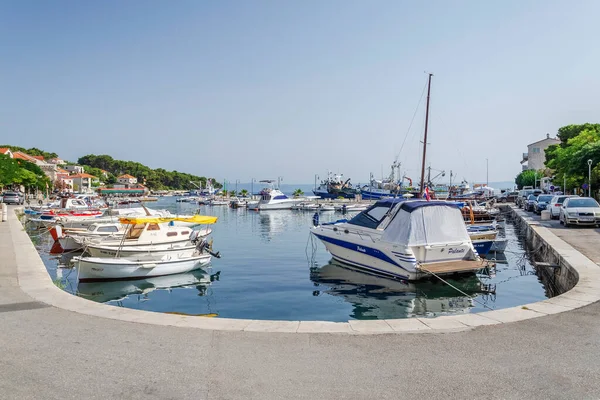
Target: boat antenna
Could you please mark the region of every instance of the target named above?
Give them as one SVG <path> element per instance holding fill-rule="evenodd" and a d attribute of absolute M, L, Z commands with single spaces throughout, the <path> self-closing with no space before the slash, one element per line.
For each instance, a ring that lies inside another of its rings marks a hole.
<path fill-rule="evenodd" d="M 428 125 L 429 113 L 430 99 L 431 79 L 434 74 L 430 73 L 428 75 L 428 83 L 427 96 L 426 107 L 425 126 L 424 133 L 423 152 L 421 174 L 421 178 L 420 195 L 422 195 L 424 191 L 425 179 L 425 174 L 426 152 L 427 143 Z"/>

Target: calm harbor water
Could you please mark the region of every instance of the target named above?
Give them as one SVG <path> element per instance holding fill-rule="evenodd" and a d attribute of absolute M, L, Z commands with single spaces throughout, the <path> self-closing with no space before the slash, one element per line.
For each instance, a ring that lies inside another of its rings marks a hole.
<path fill-rule="evenodd" d="M 544 299 L 546 291 L 525 254 L 524 244 L 511 224 L 507 223 L 503 234 L 510 240 L 505 255 L 498 255 L 497 271 L 489 276 L 480 275 L 449 280 L 468 296 L 439 281 L 406 283 L 373 276 L 352 270 L 330 261 L 330 256 L 319 241 L 311 241 L 308 235 L 313 213 L 282 210 L 259 213 L 243 209 L 233 209 L 223 206 L 201 206 L 201 214 L 218 216 L 219 220 L 213 227 L 214 249 L 220 251 L 223 257 L 214 260 L 210 268 L 190 273 L 141 280 L 76 284 L 76 270 L 61 268 L 72 255 L 49 255 L 52 238 L 32 231 L 32 237 L 55 283 L 70 293 L 92 300 L 118 306 L 152 311 L 181 313 L 194 315 L 211 314 L 231 318 L 346 321 L 350 319 L 374 319 L 414 317 L 477 312 L 514 306 Z M 199 207 L 188 203 L 176 203 L 174 197 L 164 197 L 149 207 L 183 213 L 193 213 Z M 321 221 L 341 219 L 340 213 L 322 213 Z"/>

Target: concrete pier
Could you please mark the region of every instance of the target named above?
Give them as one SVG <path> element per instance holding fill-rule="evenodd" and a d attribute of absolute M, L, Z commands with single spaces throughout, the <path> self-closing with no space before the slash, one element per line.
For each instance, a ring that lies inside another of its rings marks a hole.
<path fill-rule="evenodd" d="M 151 313 L 102 305 L 69 295 L 53 285 L 30 241 L 11 210 L 8 222 L 0 225 L 0 399 L 114 398 L 147 399 L 185 398 L 196 399 L 321 399 L 476 398 L 600 398 L 600 338 L 600 304 L 594 303 L 600 294 L 600 268 L 597 264 L 599 231 L 590 229 L 585 232 L 596 239 L 580 242 L 576 235 L 560 232 L 568 230 L 538 225 L 532 228 L 580 278 L 574 289 L 554 299 L 510 309 L 454 317 L 377 321 L 351 321 L 347 323 L 209 319 Z"/>

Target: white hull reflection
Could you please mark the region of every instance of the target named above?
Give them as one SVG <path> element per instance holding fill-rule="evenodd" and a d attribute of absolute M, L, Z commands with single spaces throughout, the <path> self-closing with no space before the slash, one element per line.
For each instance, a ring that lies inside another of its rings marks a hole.
<path fill-rule="evenodd" d="M 87 282 L 79 283 L 77 289 L 77 295 L 87 299 L 102 303 L 123 300 L 131 295 L 146 295 L 151 292 L 157 290 L 167 290 L 175 288 L 196 288 L 202 296 L 206 291 L 207 287 L 211 284 L 214 275 L 210 275 L 202 270 L 193 271 L 193 272 L 135 280 L 100 282 Z"/>
<path fill-rule="evenodd" d="M 341 263 L 333 260 L 321 267 L 311 268 L 310 279 L 319 286 L 314 295 L 319 295 L 323 293 L 341 298 L 352 305 L 353 310 L 349 316 L 358 319 L 388 319 L 421 316 L 433 316 L 469 313 L 473 305 L 473 300 L 439 281 L 424 281 L 415 283 L 391 279 L 363 272 Z M 471 275 L 457 280 L 450 279 L 453 284 L 470 296 L 480 293 L 492 293 L 495 288 L 482 284 L 476 276 Z"/>

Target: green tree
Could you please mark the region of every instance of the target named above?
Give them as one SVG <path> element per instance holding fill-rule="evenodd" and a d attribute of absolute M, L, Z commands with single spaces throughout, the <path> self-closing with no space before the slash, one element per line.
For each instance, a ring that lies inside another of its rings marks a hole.
<path fill-rule="evenodd" d="M 584 124 L 582 125 L 569 125 L 558 130 L 564 132 L 564 138 L 568 137 L 566 143 L 561 143 L 561 146 L 551 146 L 546 149 L 546 166 L 553 172 L 554 178 L 553 184 L 562 186 L 566 177 L 567 181 L 567 188 L 580 188 L 584 183 L 588 183 L 588 160 L 592 160 L 591 182 L 593 187 L 597 187 L 600 182 L 600 170 L 598 166 L 600 162 L 600 124 Z"/>
<path fill-rule="evenodd" d="M 516 186 L 517 184 L 518 189 L 521 189 L 525 186 L 536 186 L 535 182 L 536 178 L 539 179 L 544 176 L 544 171 L 526 170 L 516 176 L 515 180 Z"/>
<path fill-rule="evenodd" d="M 243 188 L 240 192 L 241 196 L 243 197 L 247 197 L 249 193 L 248 190 L 244 189 Z"/>
<path fill-rule="evenodd" d="M 293 192 L 293 196 L 295 197 L 299 197 L 303 195 L 304 195 L 304 193 L 301 189 L 297 189 Z"/>
<path fill-rule="evenodd" d="M 231 190 L 228 192 L 229 196 L 230 197 L 234 197 L 236 196 L 236 192 L 235 190 Z"/>
<path fill-rule="evenodd" d="M 565 126 L 558 129 L 557 136 L 561 141 L 561 147 L 566 148 L 568 145 L 568 141 L 573 138 L 577 136 L 582 132 L 586 130 L 600 132 L 600 124 L 584 123 L 586 124 L 573 125 L 575 124 Z"/>

